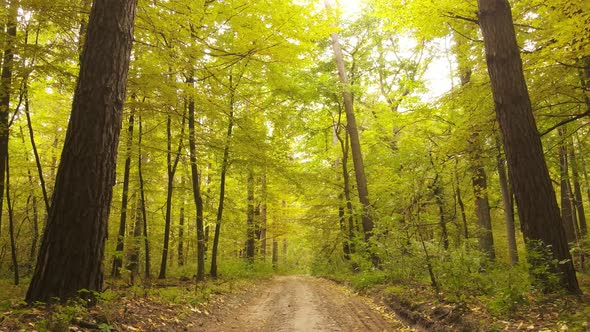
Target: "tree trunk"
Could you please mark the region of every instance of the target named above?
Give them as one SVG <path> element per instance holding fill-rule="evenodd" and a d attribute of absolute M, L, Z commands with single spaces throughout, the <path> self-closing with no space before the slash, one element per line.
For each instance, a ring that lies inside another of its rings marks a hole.
<path fill-rule="evenodd" d="M 353 98 L 348 81 L 343 57 L 338 34 L 333 32 L 331 36 L 335 62 L 337 66 L 338 72 L 339 80 L 343 88 L 342 93 L 347 121 L 347 130 L 349 134 L 350 144 L 359 198 L 362 208 L 362 225 L 365 241 L 370 245 L 370 240 L 373 235 L 374 224 L 371 214 L 371 208 L 367 183 L 365 174 L 363 158 L 360 144 L 359 135 L 353 108 Z M 369 248 L 372 262 L 374 267 L 379 267 L 379 257 Z M 325 0 L 325 5 L 329 10 L 329 5 L 328 0 Z"/>
<path fill-rule="evenodd" d="M 140 113 L 139 118 L 138 148 L 138 175 L 139 179 L 140 201 L 141 215 L 142 219 L 145 256 L 145 278 L 148 279 L 151 277 L 151 259 L 149 242 L 148 231 L 147 212 L 146 207 L 145 190 L 143 172 L 143 159 L 142 148 L 143 126 L 142 118 Z"/>
<path fill-rule="evenodd" d="M 487 191 L 487 177 L 481 155 L 481 144 L 478 132 L 474 132 L 472 135 L 470 144 L 472 149 L 471 152 L 472 183 L 474 192 L 475 206 L 479 229 L 478 230 L 478 241 L 480 250 L 491 260 L 495 260 L 495 253 L 488 196 Z"/>
<path fill-rule="evenodd" d="M 267 236 L 267 178 L 265 172 L 261 178 L 261 205 L 260 218 L 261 240 L 261 246 L 260 253 L 264 260 L 266 258 Z"/>
<path fill-rule="evenodd" d="M 85 290 L 83 296 L 92 300 L 91 292 L 103 290 L 103 268 L 102 264 L 113 185 L 115 180 L 116 156 L 133 35 L 133 25 L 137 1 L 95 0 L 92 6 L 80 71 L 64 146 L 59 167 L 51 206 L 35 271 L 26 298 L 29 303 L 37 301 L 46 302 L 58 297 L 62 302 L 77 295 L 80 290 Z"/>
<path fill-rule="evenodd" d="M 12 205 L 10 195 L 10 180 L 9 157 L 7 153 L 5 161 L 6 163 L 6 195 L 7 205 L 9 220 L 9 233 L 11 248 L 11 254 L 12 264 L 14 276 L 14 284 L 19 286 L 19 269 L 17 255 L 17 251 L 15 235 L 13 206 Z"/>
<path fill-rule="evenodd" d="M 196 148 L 195 123 L 195 106 L 194 97 L 190 96 L 188 107 L 189 142 L 190 160 L 193 196 L 196 209 L 196 220 L 197 242 L 197 268 L 196 281 L 204 281 L 205 248 L 203 210 L 203 201 L 201 196 L 197 163 Z M 190 77 L 187 81 L 190 89 L 193 89 L 194 81 L 193 75 L 191 72 Z"/>
<path fill-rule="evenodd" d="M 503 156 L 499 140 L 496 138 L 496 146 L 498 151 L 497 158 L 497 165 L 501 192 L 504 209 L 505 222 L 506 226 L 506 231 L 508 243 L 508 248 L 510 260 L 512 265 L 516 265 L 518 262 L 518 254 L 516 240 L 514 213 L 514 207 L 513 194 L 507 177 L 505 165 L 505 160 Z"/>
<path fill-rule="evenodd" d="M 122 267 L 124 251 L 124 244 L 126 229 L 127 209 L 131 161 L 131 155 L 133 138 L 134 122 L 134 114 L 132 109 L 128 122 L 126 153 L 126 158 L 124 168 L 124 173 L 122 197 L 119 230 L 117 239 L 116 252 L 113 261 L 111 276 L 118 278 L 120 277 L 120 270 Z"/>
<path fill-rule="evenodd" d="M 184 237 L 185 217 L 185 196 L 183 192 L 182 196 L 179 217 L 178 240 L 178 247 L 177 251 L 178 257 L 178 266 L 184 266 L 184 241 L 185 235 Z M 181 184 L 184 189 L 185 184 L 185 180 L 183 175 L 182 177 Z"/>
<path fill-rule="evenodd" d="M 456 195 L 458 206 L 459 204 L 462 219 L 463 225 L 462 229 L 464 238 L 467 239 L 469 238 L 469 233 L 466 215 L 464 203 L 462 199 L 462 197 L 460 187 L 460 183 L 459 183 L 457 171 L 455 169 L 456 185 Z"/>
<path fill-rule="evenodd" d="M 171 223 L 172 202 L 174 186 L 174 179 L 178 163 L 180 158 L 180 154 L 182 147 L 182 137 L 184 133 L 185 117 L 183 113 L 181 128 L 181 135 L 174 160 L 172 160 L 172 152 L 171 115 L 167 114 L 167 125 L 166 129 L 167 137 L 167 189 L 166 208 L 165 223 L 163 247 L 161 263 L 158 279 L 162 279 L 166 278 L 167 261 L 169 248 L 169 243 Z"/>
<path fill-rule="evenodd" d="M 2 68 L 0 76 L 0 236 L 2 227 L 2 215 L 3 203 L 6 169 L 8 154 L 9 130 L 10 97 L 11 93 L 12 72 L 14 55 L 15 55 L 14 47 L 17 31 L 17 19 L 18 1 L 14 0 L 10 2 L 8 10 L 7 20 L 5 24 L 6 29 L 5 42 L 6 47 L 3 54 L 2 63 Z"/>
<path fill-rule="evenodd" d="M 251 263 L 254 259 L 255 253 L 255 240 L 256 236 L 255 223 L 254 191 L 254 175 L 252 170 L 249 170 L 248 174 L 247 183 L 247 212 L 246 235 L 246 244 L 245 251 L 247 260 Z"/>
<path fill-rule="evenodd" d="M 46 214 L 49 210 L 49 201 L 44 177 L 40 158 L 37 147 L 34 137 L 34 133 L 31 120 L 29 106 L 28 85 L 25 81 L 24 85 L 25 113 L 29 135 L 30 140 L 34 156 L 38 175 L 41 186 Z"/>
<path fill-rule="evenodd" d="M 576 239 L 575 219 L 573 213 L 571 197 L 571 187 L 569 179 L 567 149 L 566 142 L 562 141 L 559 145 L 558 152 L 559 155 L 560 183 L 561 211 L 561 216 L 567 242 L 574 242 Z M 563 127 L 560 127 L 558 131 L 560 139 L 565 140 L 565 131 Z"/>
<path fill-rule="evenodd" d="M 583 198 L 581 189 L 579 172 L 578 167 L 578 163 L 576 157 L 575 147 L 572 140 L 569 151 L 569 161 L 571 166 L 573 183 L 574 189 L 574 205 L 577 211 L 580 231 L 580 237 L 583 238 L 587 236 L 587 224 L 585 215 L 585 211 L 583 203 Z"/>
<path fill-rule="evenodd" d="M 229 152 L 234 122 L 234 111 L 233 113 L 234 102 L 233 98 L 234 94 L 233 89 L 230 93 L 230 111 L 225 144 L 224 148 L 220 179 L 220 187 L 219 200 L 216 218 L 216 222 L 213 242 L 210 274 L 212 278 L 217 278 L 218 274 L 217 269 L 218 269 L 217 264 L 218 248 L 223 212 L 224 208 L 225 194 L 226 176 L 229 164 Z M 231 84 L 231 76 L 230 78 L 230 86 Z"/>
<path fill-rule="evenodd" d="M 497 117 L 502 133 L 509 174 L 515 194 L 521 226 L 530 250 L 543 252 L 549 249 L 556 261 L 560 263 L 550 267 L 552 271 L 560 272 L 561 283 L 570 293 L 580 293 L 580 291 L 564 231 L 560 218 L 559 210 L 543 154 L 542 144 L 535 123 L 529 98 L 514 29 L 510 6 L 507 0 L 478 0 L 479 20 L 484 40 L 488 70 L 490 76 Z M 534 272 L 539 263 L 529 255 L 533 276 L 539 286 L 544 287 L 546 275 Z"/>
<path fill-rule="evenodd" d="M 130 284 L 133 285 L 135 284 L 135 279 L 139 274 L 139 260 L 141 243 L 142 231 L 142 214 L 141 203 L 140 199 L 136 198 L 134 204 L 134 209 L 135 213 L 134 216 L 133 237 L 132 244 L 128 254 L 127 259 L 128 263 L 126 267 L 130 272 Z"/>

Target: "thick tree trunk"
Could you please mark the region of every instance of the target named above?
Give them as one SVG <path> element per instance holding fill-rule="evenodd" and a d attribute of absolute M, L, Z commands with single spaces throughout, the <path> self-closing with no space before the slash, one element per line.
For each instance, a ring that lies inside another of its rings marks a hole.
<path fill-rule="evenodd" d="M 128 120 L 127 140 L 126 145 L 126 158 L 124 168 L 124 173 L 122 197 L 119 230 L 117 240 L 116 251 L 113 262 L 111 273 L 111 277 L 120 277 L 120 270 L 123 265 L 124 245 L 126 228 L 128 197 L 130 174 L 132 145 L 133 141 L 134 121 L 134 114 L 132 110 Z"/>
<path fill-rule="evenodd" d="M 196 220 L 197 242 L 197 268 L 196 281 L 203 281 L 205 274 L 204 261 L 205 253 L 204 222 L 203 217 L 203 201 L 201 196 L 197 163 L 196 148 L 195 119 L 195 107 L 194 98 L 191 96 L 189 100 L 188 107 L 189 142 L 190 159 L 192 187 L 194 202 L 196 209 Z M 194 80 L 192 72 L 188 81 L 189 87 L 191 90 L 193 88 Z"/>
<path fill-rule="evenodd" d="M 504 210 L 509 255 L 512 266 L 518 264 L 518 254 L 516 240 L 514 212 L 514 203 L 512 190 L 506 173 L 505 162 L 499 142 L 499 140 L 496 140 L 496 146 L 498 151 L 497 158 L 497 166 Z"/>
<path fill-rule="evenodd" d="M 103 290 L 103 268 L 102 264 L 113 185 L 115 180 L 116 156 L 133 35 L 133 25 L 137 1 L 95 0 L 92 7 L 78 81 L 74 98 L 71 115 L 56 181 L 52 202 L 35 271 L 26 298 L 29 303 L 37 301 L 47 302 L 57 297 L 62 301 L 77 295 L 80 290 L 85 290 L 84 297 L 93 298 L 90 292 Z"/>
<path fill-rule="evenodd" d="M 138 145 L 138 174 L 139 180 L 140 202 L 141 216 L 142 220 L 144 245 L 145 255 L 145 278 L 148 279 L 151 277 L 151 259 L 149 242 L 148 231 L 147 212 L 146 205 L 145 190 L 143 172 L 143 160 L 142 147 L 143 127 L 143 123 L 142 118 L 140 113 L 139 120 Z"/>
<path fill-rule="evenodd" d="M 558 263 L 550 267 L 553 271 L 561 273 L 561 285 L 571 293 L 580 293 L 579 287 L 564 230 L 561 224 L 559 210 L 543 154 L 542 146 L 533 115 L 513 25 L 510 6 L 507 0 L 478 0 L 479 14 L 479 21 L 483 35 L 496 112 L 502 133 L 509 174 L 515 194 L 521 226 L 530 250 L 543 252 L 549 249 Z M 535 269 L 539 263 L 530 254 L 529 259 L 537 285 L 543 287 L 546 275 L 535 273 Z"/>

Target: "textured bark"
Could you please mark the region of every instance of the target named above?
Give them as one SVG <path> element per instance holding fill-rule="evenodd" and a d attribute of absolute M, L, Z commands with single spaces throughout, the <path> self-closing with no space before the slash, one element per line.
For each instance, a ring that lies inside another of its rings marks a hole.
<path fill-rule="evenodd" d="M 56 297 L 63 301 L 78 295 L 78 290 L 101 291 L 103 284 L 103 268 L 102 263 L 107 232 L 107 224 L 115 177 L 117 145 L 119 136 L 133 34 L 133 25 L 137 0 L 120 1 L 116 0 L 95 0 L 92 6 L 78 80 L 73 102 L 72 110 L 57 176 L 54 192 L 37 264 L 26 298 L 29 303 L 37 301 L 47 302 Z M 87 297 L 92 298 L 91 294 L 83 294 Z"/>
<path fill-rule="evenodd" d="M 196 280 L 200 281 L 204 280 L 205 248 L 203 209 L 203 201 L 201 195 L 197 163 L 196 148 L 195 123 L 195 107 L 194 98 L 191 96 L 189 100 L 188 107 L 189 142 L 190 161 L 191 171 L 191 180 L 194 202 L 196 209 L 196 220 L 197 242 L 197 269 Z M 189 88 L 193 89 L 194 79 L 191 72 L 188 82 Z"/>
<path fill-rule="evenodd" d="M 543 154 L 542 146 L 533 115 L 513 25 L 510 6 L 507 0 L 478 0 L 479 14 L 479 21 L 484 40 L 488 70 L 490 77 L 497 118 L 501 129 L 510 178 L 512 182 L 518 208 L 520 222 L 529 250 L 539 250 L 548 246 L 554 258 L 561 263 L 549 267 L 556 272 L 560 272 L 561 285 L 571 293 L 580 293 L 580 291 L 564 231 L 561 223 L 559 210 Z M 537 285 L 543 287 L 545 275 L 535 273 L 535 266 L 540 263 L 528 256 L 533 267 L 532 272 Z"/>
<path fill-rule="evenodd" d="M 504 210 L 509 255 L 512 266 L 518 264 L 518 255 L 516 239 L 514 212 L 514 204 L 513 195 L 508 178 L 506 173 L 505 160 L 502 153 L 501 147 L 497 139 L 496 146 L 498 151 L 497 158 L 497 166 Z"/>
<path fill-rule="evenodd" d="M 355 252 L 354 243 L 354 217 L 350 189 L 350 177 L 348 168 L 349 148 L 349 138 L 348 133 L 344 130 L 344 138 L 340 137 L 341 130 L 335 130 L 336 136 L 339 142 L 342 154 L 341 163 L 341 170 L 343 182 L 342 194 L 341 195 L 344 200 L 344 206 L 340 208 L 342 212 L 340 217 L 346 239 L 345 239 L 343 247 L 345 258 L 349 259 L 351 254 Z"/>
<path fill-rule="evenodd" d="M 116 249 L 116 253 L 113 259 L 113 263 L 111 273 L 111 277 L 120 277 L 120 270 L 123 265 L 123 259 L 125 238 L 127 214 L 128 197 L 131 162 L 131 155 L 133 139 L 134 123 L 134 113 L 132 111 L 129 117 L 128 122 L 126 149 L 126 156 L 124 168 L 124 173 L 120 221 Z"/>

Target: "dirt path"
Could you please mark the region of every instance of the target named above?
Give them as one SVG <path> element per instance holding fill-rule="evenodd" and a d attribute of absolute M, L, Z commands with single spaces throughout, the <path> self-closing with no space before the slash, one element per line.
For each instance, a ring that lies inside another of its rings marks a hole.
<path fill-rule="evenodd" d="M 384 309 L 379 307 L 368 299 L 349 293 L 346 289 L 326 280 L 303 276 L 275 277 L 264 287 L 260 287 L 257 294 L 253 295 L 251 299 L 227 313 L 224 318 L 217 317 L 216 321 L 211 321 L 199 327 L 198 331 L 273 331 L 373 331 L 413 331 L 398 319 L 385 313 Z"/>

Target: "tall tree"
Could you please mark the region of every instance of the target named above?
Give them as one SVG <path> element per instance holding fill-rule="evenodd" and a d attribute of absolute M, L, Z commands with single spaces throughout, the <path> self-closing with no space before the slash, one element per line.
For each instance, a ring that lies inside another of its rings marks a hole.
<path fill-rule="evenodd" d="M 371 214 L 371 207 L 369 199 L 369 194 L 359 136 L 353 105 L 353 97 L 348 80 L 342 50 L 340 45 L 339 36 L 335 31 L 331 36 L 334 58 L 337 68 L 339 80 L 342 86 L 342 94 L 346 116 L 347 129 L 349 136 L 351 151 L 357 185 L 357 189 L 362 209 L 362 225 L 365 240 L 368 244 L 373 234 L 374 223 Z M 379 259 L 377 255 L 371 251 L 371 259 L 374 266 L 379 266 Z M 330 10 L 329 0 L 324 1 L 326 9 Z"/>
<path fill-rule="evenodd" d="M 543 252 L 549 250 L 557 263 L 549 267 L 554 271 L 560 273 L 561 285 L 571 293 L 580 293 L 580 290 L 560 217 L 559 209 L 549 176 L 529 97 L 516 38 L 510 6 L 507 0 L 478 0 L 479 16 L 479 23 L 483 34 L 488 70 L 491 82 L 496 114 L 501 129 L 510 178 L 512 182 L 518 208 L 518 213 L 529 251 Z M 546 276 L 534 272 L 540 261 L 534 259 L 534 254 L 529 252 L 529 260 L 533 267 L 532 272 L 537 284 L 543 287 Z M 545 260 L 546 263 L 554 260 Z"/>
<path fill-rule="evenodd" d="M 133 29 L 137 0 L 95 0 L 91 9 L 79 76 L 72 106 L 72 110 L 58 172 L 51 205 L 36 267 L 26 298 L 29 303 L 37 301 L 47 302 L 56 297 L 62 301 L 75 296 L 83 289 L 90 292 L 102 290 L 104 245 L 107 235 L 107 224 L 115 175 L 116 153 L 122 118 L 122 109 L 125 99 L 127 77 L 133 37 Z"/>
<path fill-rule="evenodd" d="M 131 162 L 134 125 L 134 113 L 132 109 L 128 119 L 128 125 L 126 146 L 123 185 L 120 220 L 117 240 L 116 251 L 113 260 L 111 275 L 113 277 L 120 277 L 120 270 L 123 265 L 124 246 L 126 229 L 128 198 L 130 175 Z"/>

